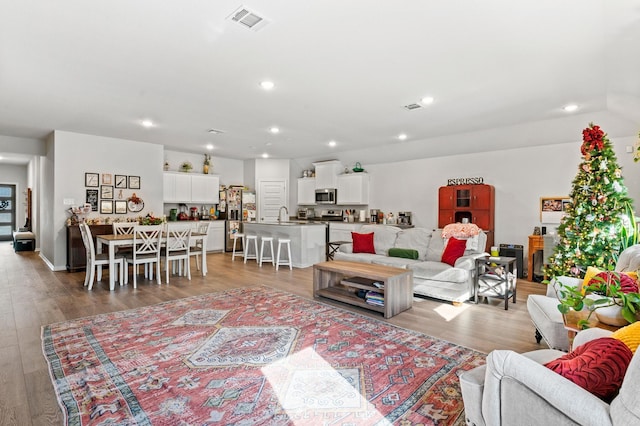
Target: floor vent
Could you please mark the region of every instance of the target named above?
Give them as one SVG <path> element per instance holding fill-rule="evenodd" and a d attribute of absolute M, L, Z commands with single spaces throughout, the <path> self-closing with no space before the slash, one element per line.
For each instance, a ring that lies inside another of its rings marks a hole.
<path fill-rule="evenodd" d="M 421 108 L 421 105 L 420 105 L 416 103 L 412 103 L 412 104 L 405 105 L 404 108 L 408 110 L 412 110 L 416 109 Z"/>
<path fill-rule="evenodd" d="M 229 19 L 240 24 L 244 27 L 252 30 L 257 31 L 264 27 L 269 21 L 243 6 L 232 13 L 228 18 Z"/>

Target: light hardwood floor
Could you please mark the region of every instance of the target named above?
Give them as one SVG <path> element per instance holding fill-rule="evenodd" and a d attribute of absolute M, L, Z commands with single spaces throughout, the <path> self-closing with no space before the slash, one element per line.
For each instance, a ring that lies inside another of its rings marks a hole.
<path fill-rule="evenodd" d="M 57 403 L 41 347 L 40 332 L 43 325 L 64 320 L 139 307 L 184 297 L 245 286 L 264 285 L 293 293 L 306 298 L 312 298 L 312 268 L 277 271 L 269 264 L 259 268 L 254 261 L 244 264 L 241 260 L 231 261 L 231 254 L 211 254 L 207 257 L 209 272 L 204 279 L 192 260 L 192 280 L 172 276 L 170 284 L 161 286 L 141 278 L 135 291 L 131 285 L 116 288 L 113 292 L 108 291 L 108 281 L 105 276 L 90 292 L 83 287 L 84 273 L 51 272 L 36 252 L 14 253 L 10 243 L 2 242 L 0 246 L 0 315 L 2 322 L 0 329 L 0 425 L 49 425 L 62 424 L 63 417 Z M 547 347 L 534 341 L 534 329 L 526 309 L 526 299 L 530 293 L 544 294 L 544 285 L 519 279 L 517 304 L 510 303 L 508 312 L 497 299 L 476 305 L 468 303 L 458 307 L 433 300 L 414 301 L 413 308 L 387 320 L 383 319 L 381 314 L 326 301 L 405 328 L 411 329 L 486 353 L 494 349 L 510 349 L 521 352 Z"/>

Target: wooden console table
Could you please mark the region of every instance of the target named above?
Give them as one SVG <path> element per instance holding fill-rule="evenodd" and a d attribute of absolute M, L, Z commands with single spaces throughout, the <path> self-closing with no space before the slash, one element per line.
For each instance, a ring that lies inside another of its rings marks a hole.
<path fill-rule="evenodd" d="M 528 281 L 533 281 L 534 276 L 533 265 L 533 258 L 535 253 L 539 250 L 544 250 L 544 239 L 542 235 L 530 235 L 528 238 L 528 262 L 527 277 Z"/>
<path fill-rule="evenodd" d="M 386 319 L 412 307 L 413 297 L 413 270 L 364 263 L 341 261 L 328 261 L 313 265 L 314 298 L 322 297 L 375 311 L 382 313 Z M 357 296 L 357 290 L 373 291 L 383 294 L 384 302 L 383 306 L 372 305 Z M 373 280 L 382 285 L 378 288 L 372 284 Z"/>

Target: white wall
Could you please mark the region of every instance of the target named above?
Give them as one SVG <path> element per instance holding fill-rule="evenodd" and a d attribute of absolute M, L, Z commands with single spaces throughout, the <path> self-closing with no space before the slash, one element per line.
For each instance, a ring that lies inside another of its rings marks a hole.
<path fill-rule="evenodd" d="M 581 141 L 569 143 L 492 152 L 468 154 L 436 158 L 424 158 L 413 160 L 380 164 L 362 165 L 370 175 L 370 208 L 378 208 L 385 212 L 412 211 L 415 226 L 432 228 L 437 226 L 438 188 L 446 185 L 449 178 L 482 177 L 485 183 L 493 185 L 496 192 L 495 243 L 522 244 L 527 251 L 528 236 L 532 234 L 534 226 L 540 226 L 539 207 L 540 196 L 568 196 L 581 159 L 580 149 Z M 632 154 L 625 153 L 625 147 L 633 144 L 636 140 L 629 138 L 612 139 L 630 197 L 634 199 L 636 211 L 640 211 L 640 163 L 634 164 Z M 292 182 L 296 182 L 299 172 L 309 166 L 300 161 L 292 163 Z M 294 200 L 298 192 L 293 188 L 291 196 Z"/>
<path fill-rule="evenodd" d="M 138 213 L 130 213 L 126 215 L 107 215 L 94 212 L 87 215 L 88 218 L 100 217 L 123 218 L 129 216 L 143 216 L 150 213 L 156 215 L 162 215 L 163 180 L 162 176 L 163 154 L 163 146 L 135 141 L 58 131 L 55 131 L 49 143 L 50 147 L 47 153 L 47 177 L 52 181 L 46 183 L 46 202 L 43 213 L 43 221 L 47 225 L 42 227 L 49 242 L 44 240 L 41 254 L 55 270 L 66 269 L 66 219 L 70 216 L 67 211 L 69 206 L 64 204 L 64 199 L 72 199 L 75 205 L 84 204 L 86 196 L 85 172 L 103 173 L 140 176 L 142 188 L 133 190 L 129 189 L 123 190 L 124 200 L 134 192 L 145 202 L 144 210 Z M 53 174 L 48 170 L 53 168 Z"/>
<path fill-rule="evenodd" d="M 209 168 L 209 174 L 219 175 L 221 185 L 234 185 L 247 184 L 244 180 L 244 161 L 213 156 L 211 158 L 211 164 Z M 164 161 L 169 161 L 169 171 L 180 171 L 180 165 L 185 161 L 189 161 L 193 166 L 193 173 L 202 173 L 202 169 L 204 160 L 204 154 L 198 154 L 179 152 L 178 151 L 164 150 Z"/>

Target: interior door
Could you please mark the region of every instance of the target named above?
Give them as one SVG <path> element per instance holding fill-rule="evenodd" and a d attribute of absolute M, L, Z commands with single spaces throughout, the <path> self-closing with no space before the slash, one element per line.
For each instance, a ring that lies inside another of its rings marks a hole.
<path fill-rule="evenodd" d="M 259 222 L 277 222 L 280 208 L 287 205 L 287 188 L 285 180 L 260 180 L 258 189 L 259 193 L 258 214 Z"/>
<path fill-rule="evenodd" d="M 12 240 L 12 231 L 16 229 L 16 197 L 15 193 L 16 189 L 15 185 L 0 184 L 0 241 L 7 241 Z"/>

